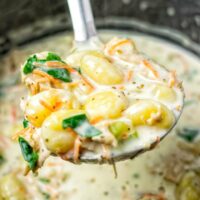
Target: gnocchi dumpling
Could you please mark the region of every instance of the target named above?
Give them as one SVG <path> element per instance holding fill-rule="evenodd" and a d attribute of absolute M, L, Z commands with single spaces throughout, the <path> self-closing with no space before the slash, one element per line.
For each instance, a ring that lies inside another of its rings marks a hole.
<path fill-rule="evenodd" d="M 172 90 L 174 89 L 163 85 L 156 84 L 158 85 L 154 85 L 152 89 L 152 93 L 155 98 L 161 101 L 167 101 L 172 102 L 176 100 L 176 94 L 174 90 Z"/>
<path fill-rule="evenodd" d="M 96 82 L 100 84 L 107 85 L 119 84 L 122 83 L 123 79 L 123 75 L 122 72 L 120 72 L 118 68 L 109 62 L 102 54 L 94 52 L 93 52 L 85 55 L 81 60 L 81 71 L 92 79 Z"/>
<path fill-rule="evenodd" d="M 174 114 L 164 105 L 155 101 L 151 100 L 138 100 L 130 106 L 126 113 L 129 118 L 131 119 L 133 126 L 147 125 L 148 126 L 157 126 L 161 128 L 166 128 L 164 129 L 170 128 L 173 124 L 175 120 Z"/>
<path fill-rule="evenodd" d="M 25 116 L 28 121 L 33 125 L 36 127 L 40 127 L 45 119 L 53 112 L 62 107 L 68 108 L 72 108 L 73 107 L 78 109 L 79 105 L 75 98 L 68 92 L 56 89 L 50 89 L 50 90 L 42 92 L 30 97 L 25 106 Z"/>
<path fill-rule="evenodd" d="M 0 199 L 5 200 L 26 200 L 27 198 L 26 194 L 26 190 L 22 182 L 13 174 L 8 174 L 0 179 Z"/>
<path fill-rule="evenodd" d="M 99 52 L 97 51 L 92 51 L 86 50 L 84 51 L 76 51 L 69 55 L 66 59 L 67 64 L 68 64 L 74 67 L 80 67 L 81 63 L 81 59 L 87 54 L 90 54 L 102 57 L 104 56 Z"/>
<path fill-rule="evenodd" d="M 70 130 L 66 129 L 63 129 L 62 125 L 62 121 L 66 118 L 70 117 L 74 115 L 82 114 L 85 113 L 81 110 L 67 110 L 63 109 L 53 113 L 45 120 L 42 126 L 42 132 L 41 130 L 42 138 L 48 150 L 56 154 L 69 152 L 68 151 L 73 148 L 76 136 L 75 133 Z"/>
<path fill-rule="evenodd" d="M 119 92 L 109 91 L 105 91 L 103 92 L 99 92 L 89 97 L 85 104 L 85 110 L 91 120 L 95 120 L 96 118 L 109 119 L 109 118 L 112 119 L 119 117 L 126 108 L 128 104 L 126 97 L 121 93 Z"/>

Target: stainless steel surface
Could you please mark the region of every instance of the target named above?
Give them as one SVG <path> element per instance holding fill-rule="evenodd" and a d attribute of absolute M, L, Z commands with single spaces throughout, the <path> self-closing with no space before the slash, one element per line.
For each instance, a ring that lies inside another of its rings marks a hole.
<path fill-rule="evenodd" d="M 70 13 L 72 21 L 75 39 L 75 41 L 79 42 L 83 42 L 96 35 L 96 28 L 95 28 L 93 15 L 90 3 L 90 0 L 67 0 L 69 5 Z"/>

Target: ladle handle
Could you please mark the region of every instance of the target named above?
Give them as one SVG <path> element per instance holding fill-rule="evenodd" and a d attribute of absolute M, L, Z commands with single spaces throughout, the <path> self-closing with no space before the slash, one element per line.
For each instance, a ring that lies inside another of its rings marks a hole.
<path fill-rule="evenodd" d="M 70 12 L 71 16 L 74 33 L 75 41 L 79 42 L 83 42 L 94 36 L 96 36 L 96 28 L 95 28 L 93 15 L 91 7 L 90 0 L 67 0 L 68 2 Z"/>

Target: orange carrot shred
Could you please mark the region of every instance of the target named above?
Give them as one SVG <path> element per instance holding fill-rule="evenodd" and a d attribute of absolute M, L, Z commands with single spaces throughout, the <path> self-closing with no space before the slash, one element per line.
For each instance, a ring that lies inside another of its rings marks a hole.
<path fill-rule="evenodd" d="M 54 106 L 54 110 L 58 110 L 63 104 L 63 102 L 59 101 L 57 102 L 56 102 Z"/>
<path fill-rule="evenodd" d="M 92 91 L 94 90 L 94 87 L 85 77 L 81 76 L 82 80 L 84 81 L 86 85 L 89 85 L 87 86 L 91 89 L 89 90 Z"/>
<path fill-rule="evenodd" d="M 45 63 L 48 65 L 46 66 L 50 67 L 63 68 L 67 69 L 70 73 L 76 73 L 77 71 L 69 66 L 69 65 L 59 62 L 55 61 L 49 61 Z"/>
<path fill-rule="evenodd" d="M 13 135 L 11 139 L 14 140 L 18 139 L 19 136 L 23 135 L 32 128 L 30 127 L 26 127 L 28 128 L 25 128 L 19 131 Z"/>
<path fill-rule="evenodd" d="M 50 111 L 53 112 L 54 110 L 51 105 L 50 105 L 46 102 L 43 100 L 39 100 L 40 104 L 46 108 Z"/>
<path fill-rule="evenodd" d="M 102 155 L 102 157 L 106 159 L 107 160 L 109 160 L 111 158 L 110 151 L 108 149 L 107 145 L 103 144 L 101 145 L 102 147 L 102 152 L 103 150 Z"/>
<path fill-rule="evenodd" d="M 48 78 L 50 81 L 55 83 L 58 82 L 58 81 L 51 76 L 44 72 L 40 70 L 36 69 L 32 71 L 34 72 L 33 73 L 37 75 L 41 75 L 40 76 Z"/>
<path fill-rule="evenodd" d="M 113 45 L 112 46 L 108 51 L 109 54 L 112 55 L 113 55 L 116 48 L 127 43 L 130 43 L 131 41 L 127 39 L 123 39 L 125 40 L 122 40 L 117 43 Z"/>
<path fill-rule="evenodd" d="M 97 117 L 89 122 L 92 124 L 95 124 L 99 122 L 103 119 L 100 115 L 99 117 Z"/>
<path fill-rule="evenodd" d="M 80 150 L 81 146 L 81 142 L 79 137 L 77 137 L 75 141 L 74 148 L 74 154 L 73 159 L 74 157 L 74 162 L 77 162 L 79 158 Z"/>
<path fill-rule="evenodd" d="M 133 71 L 131 70 L 130 70 L 127 75 L 127 81 L 130 81 L 133 75 Z"/>
<path fill-rule="evenodd" d="M 154 69 L 152 65 L 146 60 L 143 60 L 143 62 L 144 66 L 148 68 L 154 75 L 154 76 L 158 78 L 159 76 L 158 72 Z"/>
<path fill-rule="evenodd" d="M 171 87 L 175 86 L 177 82 L 176 79 L 176 71 L 174 70 L 170 72 L 170 76 L 168 84 L 170 88 Z"/>

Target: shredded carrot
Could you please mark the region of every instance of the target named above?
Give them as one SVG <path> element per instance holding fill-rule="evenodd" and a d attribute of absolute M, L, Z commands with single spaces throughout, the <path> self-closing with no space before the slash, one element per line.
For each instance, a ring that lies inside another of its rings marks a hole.
<path fill-rule="evenodd" d="M 75 141 L 74 148 L 74 154 L 73 159 L 74 157 L 74 162 L 77 162 L 79 158 L 80 150 L 81 146 L 81 142 L 79 137 L 77 137 Z"/>
<path fill-rule="evenodd" d="M 170 76 L 168 84 L 170 88 L 171 87 L 175 86 L 177 82 L 176 79 L 176 71 L 174 70 L 170 72 Z"/>
<path fill-rule="evenodd" d="M 95 124 L 101 121 L 103 118 L 104 117 L 100 116 L 98 117 L 97 117 L 91 120 L 90 122 L 91 124 Z"/>
<path fill-rule="evenodd" d="M 107 145 L 103 144 L 101 145 L 102 147 L 102 152 L 103 150 L 102 155 L 102 157 L 106 159 L 107 160 L 109 160 L 111 157 L 110 152 Z"/>
<path fill-rule="evenodd" d="M 62 163 L 54 162 L 49 162 L 48 161 L 47 166 L 53 167 L 56 166 L 60 166 L 61 164 Z"/>
<path fill-rule="evenodd" d="M 30 171 L 30 169 L 28 165 L 27 165 L 24 170 L 23 175 L 26 176 L 27 176 Z"/>
<path fill-rule="evenodd" d="M 46 101 L 42 100 L 39 100 L 40 104 L 49 110 L 49 111 L 53 112 L 54 110 L 51 105 L 49 105 Z"/>
<path fill-rule="evenodd" d="M 116 48 L 122 45 L 129 43 L 131 43 L 131 41 L 127 39 L 122 39 L 124 40 L 121 40 L 115 44 L 111 46 L 108 50 L 108 53 L 111 55 L 113 55 Z"/>
<path fill-rule="evenodd" d="M 66 128 L 66 129 L 72 136 L 73 137 L 77 137 L 77 135 L 75 131 L 71 128 Z"/>
<path fill-rule="evenodd" d="M 127 75 L 127 81 L 130 81 L 131 80 L 133 75 L 133 71 L 131 70 L 130 70 Z"/>
<path fill-rule="evenodd" d="M 25 128 L 14 134 L 11 139 L 14 140 L 18 139 L 19 136 L 26 135 L 24 134 L 32 128 L 30 127 L 26 127 L 28 128 Z"/>
<path fill-rule="evenodd" d="M 57 102 L 56 102 L 54 106 L 54 110 L 58 110 L 63 104 L 63 102 L 59 101 Z"/>
<path fill-rule="evenodd" d="M 50 67 L 63 68 L 67 69 L 70 73 L 76 73 L 77 71 L 69 66 L 69 65 L 59 62 L 55 61 L 49 61 L 45 63 L 48 65 L 46 66 Z"/>
<path fill-rule="evenodd" d="M 154 69 L 152 65 L 146 60 L 143 60 L 143 62 L 144 66 L 148 68 L 154 75 L 154 76 L 158 78 L 159 76 L 158 72 Z"/>
<path fill-rule="evenodd" d="M 81 75 L 81 77 L 84 82 L 90 89 L 90 91 L 93 91 L 95 89 L 93 85 L 84 77 Z"/>
<path fill-rule="evenodd" d="M 37 79 L 37 83 L 44 83 L 49 81 L 49 79 L 48 79 L 44 77 L 44 78 Z"/>
<path fill-rule="evenodd" d="M 32 71 L 34 72 L 33 73 L 40 76 L 45 77 L 51 81 L 51 82 L 56 83 L 59 81 L 57 80 L 48 74 L 40 70 L 36 69 Z"/>
<path fill-rule="evenodd" d="M 33 123 L 36 119 L 36 116 L 32 116 L 30 115 L 27 117 L 28 121 L 32 122 L 33 120 Z"/>
<path fill-rule="evenodd" d="M 35 95 L 37 92 L 37 88 L 35 87 L 38 87 L 34 84 L 30 84 L 30 91 L 32 95 Z"/>

